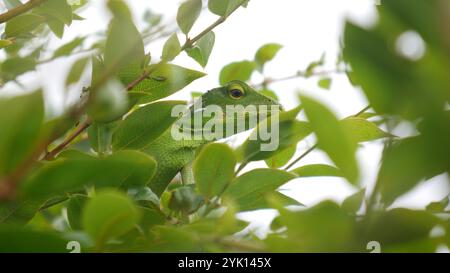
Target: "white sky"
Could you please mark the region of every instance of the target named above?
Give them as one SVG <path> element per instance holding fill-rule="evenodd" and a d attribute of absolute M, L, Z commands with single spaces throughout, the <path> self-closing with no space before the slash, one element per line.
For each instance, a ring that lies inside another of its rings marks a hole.
<path fill-rule="evenodd" d="M 303 69 L 311 62 L 320 58 L 324 51 L 327 56 L 327 68 L 333 69 L 339 49 L 339 43 L 345 19 L 348 18 L 361 24 L 369 26 L 376 21 L 375 0 L 251 0 L 247 9 L 240 9 L 223 24 L 216 29 L 216 43 L 205 71 L 208 75 L 192 84 L 182 91 L 170 97 L 170 99 L 188 99 L 191 91 L 201 91 L 208 90 L 218 85 L 218 76 L 221 68 L 230 62 L 253 58 L 255 51 L 263 44 L 271 42 L 281 43 L 284 47 L 275 60 L 266 66 L 266 74 L 276 78 L 294 74 L 298 70 Z M 272 89 L 276 91 L 283 105 L 288 109 L 297 104 L 297 90 L 318 98 L 331 108 L 341 118 L 355 113 L 367 105 L 363 93 L 351 86 L 345 75 L 334 75 L 331 91 L 325 91 L 317 87 L 317 78 L 306 80 L 300 79 L 273 84 Z M 340 201 L 357 190 L 341 178 L 317 178 L 297 179 L 282 187 L 284 193 L 309 206 L 313 205 L 326 198 Z M 59 60 L 39 67 L 39 78 L 29 82 L 41 82 L 44 86 L 51 109 L 57 110 L 62 100 L 62 83 L 70 65 L 69 60 Z M 445 175 L 433 179 L 400 199 L 393 205 L 422 208 L 428 203 L 445 197 L 449 190 L 446 180 L 449 178 Z M 107 27 L 109 13 L 104 9 L 104 1 L 92 1 L 96 7 L 88 9 L 80 14 L 88 20 L 73 23 L 62 41 L 55 41 L 55 45 L 68 41 L 76 36 L 101 30 Z M 372 185 L 376 175 L 382 147 L 380 143 L 371 143 L 363 146 L 358 153 L 362 172 L 361 185 Z M 180 0 L 128 0 L 138 20 L 147 6 L 156 12 L 164 14 L 166 20 L 173 20 Z M 245 218 L 253 221 L 252 227 L 263 230 L 271 219 L 272 211 L 245 213 Z M 191 32 L 194 35 L 213 22 L 217 17 L 204 11 Z M 183 53 L 173 63 L 202 71 L 202 68 Z M 301 164 L 330 162 L 321 151 L 309 155 Z M 163 40 L 146 47 L 155 60 L 161 55 Z M 307 145 L 313 145 L 313 139 L 298 146 L 300 154 Z M 263 79 L 255 75 L 251 82 L 258 83 Z M 409 130 L 402 130 L 397 133 L 403 136 Z M 250 168 L 257 166 L 263 167 L 265 164 L 254 164 Z M 180 40 L 183 41 L 183 36 L 179 35 Z"/>

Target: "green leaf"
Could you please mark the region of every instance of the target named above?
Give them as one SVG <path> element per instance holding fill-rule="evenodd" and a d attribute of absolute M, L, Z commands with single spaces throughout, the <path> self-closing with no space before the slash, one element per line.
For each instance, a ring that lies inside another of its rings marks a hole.
<path fill-rule="evenodd" d="M 144 147 L 160 136 L 165 131 L 174 123 L 178 116 L 172 116 L 171 113 L 173 108 L 177 105 L 184 105 L 187 103 L 183 101 L 162 101 L 160 102 L 156 102 L 142 107 L 133 112 L 123 120 L 113 134 L 112 144 L 114 150 L 127 149 L 139 149 Z"/>
<path fill-rule="evenodd" d="M 273 169 L 255 169 L 240 176 L 235 179 L 226 190 L 224 195 L 230 198 L 234 201 L 241 211 L 257 209 L 257 205 L 261 203 L 261 199 L 265 198 L 267 194 L 273 193 L 278 188 L 287 182 L 295 178 L 295 175 L 284 171 Z"/>
<path fill-rule="evenodd" d="M 329 109 L 312 99 L 302 96 L 301 99 L 306 114 L 313 130 L 316 134 L 320 148 L 324 150 L 349 181 L 355 183 L 358 178 L 358 166 L 355 157 L 356 146 L 347 132 Z"/>
<path fill-rule="evenodd" d="M 432 202 L 426 206 L 426 210 L 435 213 L 444 212 L 450 202 L 450 195 L 447 195 L 446 197 L 441 200 L 436 202 Z"/>
<path fill-rule="evenodd" d="M 164 45 L 162 54 L 161 59 L 165 60 L 166 61 L 171 61 L 177 56 L 178 56 L 181 51 L 181 46 L 178 38 L 176 33 L 173 33 L 168 39 L 165 43 Z"/>
<path fill-rule="evenodd" d="M 265 64 L 267 62 L 271 61 L 282 47 L 282 45 L 274 43 L 270 43 L 264 45 L 259 48 L 255 55 L 255 62 L 257 65 L 259 70 L 262 71 Z"/>
<path fill-rule="evenodd" d="M 62 22 L 68 26 L 71 24 L 72 20 L 72 10 L 71 6 L 66 2 L 68 1 L 54 0 L 46 0 L 44 3 L 34 10 L 34 12 L 36 12 L 40 14 L 44 14 L 52 17 Z"/>
<path fill-rule="evenodd" d="M 305 165 L 301 167 L 295 169 L 290 172 L 292 172 L 296 174 L 300 177 L 311 177 L 326 176 L 343 177 L 343 173 L 337 168 L 329 165 L 321 164 L 312 164 L 310 165 Z"/>
<path fill-rule="evenodd" d="M 84 72 L 89 60 L 89 58 L 82 58 L 78 60 L 73 64 L 71 69 L 66 79 L 65 85 L 68 86 L 79 81 L 83 73 Z"/>
<path fill-rule="evenodd" d="M 45 200 L 31 200 L 18 200 L 7 202 L 0 202 L 0 224 L 13 224 L 24 225 L 28 223 L 35 215 L 45 202 Z"/>
<path fill-rule="evenodd" d="M 235 9 L 240 5 L 245 6 L 247 5 L 248 0 L 209 0 L 208 3 L 208 7 L 211 12 L 217 15 L 222 16 L 227 16 Z"/>
<path fill-rule="evenodd" d="M 137 151 L 120 151 L 104 158 L 76 158 L 58 159 L 46 164 L 31 175 L 28 180 L 22 184 L 22 194 L 28 198 L 37 198 L 61 194 L 78 190 L 84 187 L 93 185 L 98 188 L 105 187 L 118 187 L 141 186 L 146 184 L 154 174 L 156 169 L 156 161 L 144 153 Z"/>
<path fill-rule="evenodd" d="M 9 98 L 4 98 L 0 99 L 0 126 L 1 130 L 0 139 L 0 178 L 12 171 L 30 155 L 32 150 L 40 139 L 44 116 L 44 104 L 41 90 L 30 94 Z"/>
<path fill-rule="evenodd" d="M 12 57 L 7 59 L 2 63 L 0 65 L 0 74 L 2 79 L 6 82 L 12 80 L 14 80 L 19 76 L 27 72 L 34 70 L 37 64 L 35 58 L 31 57 Z"/>
<path fill-rule="evenodd" d="M 199 16 L 202 8 L 202 1 L 200 0 L 187 0 L 181 4 L 178 10 L 177 17 L 177 21 L 178 25 L 182 31 L 183 33 L 188 34 L 195 22 Z"/>
<path fill-rule="evenodd" d="M 279 101 L 279 99 L 277 95 L 273 90 L 268 89 L 264 89 L 258 92 L 261 94 L 263 94 L 263 95 L 273 99 L 276 101 Z"/>
<path fill-rule="evenodd" d="M 295 146 L 289 147 L 285 149 L 280 151 L 271 157 L 265 160 L 266 165 L 270 168 L 279 168 L 287 164 L 294 155 L 296 151 L 296 144 Z"/>
<path fill-rule="evenodd" d="M 356 214 L 357 212 L 360 208 L 364 201 L 365 193 L 365 189 L 361 189 L 361 190 L 351 195 L 345 199 L 341 205 L 344 210 L 352 214 Z"/>
<path fill-rule="evenodd" d="M 152 73 L 152 77 L 143 81 L 133 88 L 132 91 L 139 92 L 143 92 L 148 95 L 140 98 L 140 103 L 148 103 L 168 96 L 180 90 L 188 85 L 195 80 L 204 76 L 205 74 L 201 72 L 185 68 L 171 64 L 162 65 Z M 126 81 L 137 79 L 136 76 L 130 74 Z M 151 65 L 149 69 L 153 69 Z"/>
<path fill-rule="evenodd" d="M 116 122 L 105 123 L 101 123 L 93 122 L 87 130 L 90 144 L 93 150 L 102 155 L 106 152 L 108 152 L 111 148 L 112 136 L 120 121 L 114 121 Z"/>
<path fill-rule="evenodd" d="M 8 39 L 0 39 L 0 49 L 4 48 L 13 44 L 13 41 Z"/>
<path fill-rule="evenodd" d="M 331 85 L 332 83 L 332 79 L 328 77 L 323 77 L 325 78 L 321 78 L 318 82 L 318 86 L 322 88 L 322 89 L 329 90 L 330 90 Z"/>
<path fill-rule="evenodd" d="M 82 45 L 85 39 L 84 37 L 78 37 L 56 49 L 54 53 L 52 58 L 56 58 L 68 55 L 72 53 L 74 49 L 75 49 L 81 45 Z"/>
<path fill-rule="evenodd" d="M 6 38 L 19 36 L 20 34 L 24 34 L 28 33 L 32 31 L 45 21 L 45 17 L 30 13 L 20 15 L 10 20 L 6 23 L 5 32 L 5 36 Z"/>
<path fill-rule="evenodd" d="M 193 163 L 194 177 L 198 191 L 204 196 L 209 199 L 222 193 L 225 188 L 234 177 L 234 170 L 236 163 L 236 159 L 233 150 L 226 144 L 213 143 L 204 147 Z"/>
<path fill-rule="evenodd" d="M 207 65 L 210 55 L 214 46 L 215 40 L 215 35 L 213 31 L 210 31 L 196 42 L 195 46 L 187 49 L 187 54 L 196 61 L 203 67 Z"/>
<path fill-rule="evenodd" d="M 91 98 L 88 105 L 87 110 L 89 117 L 94 121 L 101 123 L 105 123 L 113 121 L 121 117 L 129 110 L 129 106 L 127 92 L 123 85 L 117 79 L 111 79 L 101 86 L 96 90 L 90 94 Z"/>
<path fill-rule="evenodd" d="M 82 221 L 84 229 L 93 239 L 95 239 L 97 248 L 101 248 L 108 240 L 119 236 L 129 231 L 139 222 L 140 218 L 139 211 L 131 200 L 124 194 L 120 192 L 112 190 L 108 190 L 99 193 L 89 200 L 84 209 Z"/>
<path fill-rule="evenodd" d="M 51 30 L 58 38 L 62 38 L 64 34 L 64 26 L 65 28 L 64 22 L 61 21 L 57 19 L 51 17 L 46 20 L 46 22 L 47 24 Z"/>
<path fill-rule="evenodd" d="M 183 186 L 176 189 L 172 192 L 168 205 L 171 210 L 183 212 L 185 214 L 190 214 L 198 210 L 204 202 L 203 197 L 197 194 L 194 188 L 194 185 L 189 185 L 187 186 Z"/>
<path fill-rule="evenodd" d="M 412 189 L 424 179 L 434 176 L 442 172 L 437 165 L 429 155 L 427 148 L 427 140 L 419 136 L 399 140 L 396 142 L 384 152 L 383 160 L 379 171 L 377 180 L 378 186 L 383 202 L 387 205 L 391 204 L 398 197 Z"/>
<path fill-rule="evenodd" d="M 349 117 L 351 118 L 346 118 L 340 121 L 340 122 L 343 127 L 351 137 L 355 143 L 371 141 L 387 137 L 392 137 L 392 135 L 382 130 L 378 127 L 372 122 L 368 121 L 365 119 L 358 117 Z"/>
<path fill-rule="evenodd" d="M 110 23 L 108 35 L 106 42 L 104 56 L 104 63 L 107 69 L 112 70 L 103 72 L 106 73 L 111 73 L 115 71 L 121 72 L 124 69 L 129 69 L 130 66 L 137 67 L 134 69 L 139 69 L 141 63 L 145 58 L 144 44 L 141 35 L 129 16 L 120 16 L 120 15 L 113 18 Z M 115 2 L 113 1 L 109 3 Z"/>
<path fill-rule="evenodd" d="M 242 61 L 238 62 L 234 62 L 229 64 L 222 68 L 221 73 L 220 71 L 219 81 L 221 85 L 224 85 L 229 82 L 233 80 L 238 80 L 245 81 L 249 80 L 253 72 L 256 67 L 255 63 L 251 61 Z"/>
<path fill-rule="evenodd" d="M 89 199 L 87 196 L 79 194 L 74 194 L 76 195 L 71 195 L 69 201 L 67 205 L 67 215 L 68 221 L 72 230 L 82 230 L 82 212 L 84 207 L 86 203 Z"/>
<path fill-rule="evenodd" d="M 20 226 L 8 225 L 2 225 L 0 228 L 0 253 L 55 253 L 68 252 L 66 246 L 68 242 L 54 233 L 35 231 Z"/>
<path fill-rule="evenodd" d="M 306 210 L 296 211 L 280 210 L 280 215 L 279 220 L 280 224 L 287 227 L 287 240 L 295 244 L 295 252 L 347 252 L 356 251 L 354 235 L 356 231 L 354 218 L 344 211 L 336 204 L 330 201 L 325 201 Z M 364 248 L 367 243 L 369 240 L 364 243 Z M 360 251 L 363 251 L 361 246 Z"/>

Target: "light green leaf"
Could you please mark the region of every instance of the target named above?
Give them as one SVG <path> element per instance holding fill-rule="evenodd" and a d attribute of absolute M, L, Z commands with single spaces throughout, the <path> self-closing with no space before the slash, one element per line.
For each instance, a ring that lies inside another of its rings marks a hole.
<path fill-rule="evenodd" d="M 202 0 L 187 0 L 181 4 L 178 10 L 177 17 L 177 21 L 178 25 L 182 31 L 183 33 L 188 34 L 195 22 L 199 16 L 202 8 Z"/>
<path fill-rule="evenodd" d="M 330 90 L 331 85 L 332 83 L 332 79 L 328 77 L 323 77 L 325 78 L 321 78 L 318 82 L 318 86 L 322 88 L 322 89 L 329 90 Z"/>
<path fill-rule="evenodd" d="M 40 139 L 44 116 L 44 104 L 41 90 L 30 94 L 9 98 L 4 98 L 0 99 L 0 126 L 1 130 L 0 137 L 0 178 L 9 173 L 29 156 L 32 150 Z"/>
<path fill-rule="evenodd" d="M 296 144 L 295 146 L 289 147 L 285 149 L 280 151 L 271 157 L 265 160 L 266 165 L 270 168 L 279 168 L 287 164 L 294 155 L 296 151 Z"/>
<path fill-rule="evenodd" d="M 105 187 L 123 187 L 145 185 L 154 174 L 156 169 L 156 163 L 154 159 L 143 153 L 138 151 L 120 151 L 104 158 L 76 158 L 58 159 L 46 164 L 31 175 L 28 180 L 23 183 L 21 191 L 26 198 L 37 198 L 55 195 L 78 190 L 86 186 L 93 185 L 98 188 Z"/>
<path fill-rule="evenodd" d="M 361 189 L 361 190 L 351 195 L 344 200 L 341 206 L 346 211 L 352 214 L 356 214 L 362 205 L 364 201 L 365 193 L 365 189 Z"/>
<path fill-rule="evenodd" d="M 365 119 L 358 117 L 352 117 L 341 120 L 340 122 L 343 127 L 351 137 L 356 143 L 376 140 L 377 139 L 388 137 L 392 137 L 392 135 L 382 130 L 378 127 L 372 122 L 368 121 Z"/>
<path fill-rule="evenodd" d="M 113 134 L 112 145 L 114 150 L 127 149 L 139 149 L 144 147 L 160 136 L 165 131 L 174 123 L 178 116 L 174 117 L 171 114 L 173 107 L 177 105 L 184 105 L 187 103 L 183 101 L 162 101 L 146 105 L 136 110 L 126 117 L 126 119 L 121 122 Z"/>
<path fill-rule="evenodd" d="M 430 203 L 426 206 L 426 210 L 432 212 L 437 213 L 444 212 L 450 202 L 450 195 L 447 195 L 446 197 L 439 201 Z"/>
<path fill-rule="evenodd" d="M 343 177 L 343 173 L 337 168 L 329 165 L 321 164 L 313 164 L 309 165 L 305 165 L 295 169 L 291 171 L 296 174 L 300 177 L 309 177 L 328 176 Z"/>
<path fill-rule="evenodd" d="M 246 6 L 248 2 L 248 0 L 209 0 L 208 3 L 208 7 L 211 12 L 217 15 L 222 16 L 227 16 L 234 10 L 241 5 Z"/>
<path fill-rule="evenodd" d="M 295 175 L 284 171 L 273 169 L 255 169 L 236 178 L 230 185 L 225 192 L 224 196 L 231 198 L 239 208 L 240 211 L 256 209 L 258 204 L 261 204 L 261 199 L 265 199 L 266 195 L 274 192 L 278 188 L 287 182 L 295 178 Z"/>
<path fill-rule="evenodd" d="M 282 45 L 274 43 L 270 43 L 264 45 L 259 48 L 255 55 L 255 62 L 257 65 L 259 70 L 262 71 L 265 64 L 267 62 L 271 61 L 282 47 Z"/>
<path fill-rule="evenodd" d="M 11 45 L 12 43 L 13 45 L 13 41 L 8 39 L 0 39 L 0 49 L 4 48 Z"/>
<path fill-rule="evenodd" d="M 208 32 L 208 33 L 198 40 L 194 47 L 187 49 L 187 54 L 196 61 L 203 67 L 207 65 L 210 55 L 214 46 L 215 40 L 215 35 L 213 31 Z"/>
<path fill-rule="evenodd" d="M 45 17 L 30 13 L 20 15 L 10 20 L 6 23 L 5 32 L 5 34 L 4 32 L 6 38 L 19 36 L 21 34 L 29 33 L 39 26 L 39 25 L 45 21 Z"/>
<path fill-rule="evenodd" d="M 160 66 L 157 70 L 152 73 L 152 77 L 143 81 L 133 88 L 132 91 L 137 92 L 143 92 L 148 95 L 140 98 L 140 103 L 148 103 L 168 96 L 180 90 L 188 85 L 195 80 L 204 76 L 204 73 L 171 64 L 165 64 Z M 127 82 L 136 79 L 136 74 L 129 74 L 126 78 L 122 78 Z M 153 69 L 151 65 L 149 69 Z"/>
<path fill-rule="evenodd" d="M 277 95 L 273 90 L 268 89 L 264 89 L 258 92 L 266 96 L 275 100 L 275 101 L 279 101 L 279 99 Z"/>
<path fill-rule="evenodd" d="M 52 58 L 56 58 L 68 55 L 72 53 L 74 49 L 75 49 L 80 46 L 84 42 L 85 38 L 83 37 L 78 37 L 56 49 L 54 53 Z"/>
<path fill-rule="evenodd" d="M 84 72 L 89 60 L 89 58 L 82 58 L 78 60 L 73 64 L 71 69 L 66 79 L 65 85 L 68 86 L 79 81 L 83 73 Z"/>
<path fill-rule="evenodd" d="M 83 212 L 83 220 L 82 220 L 84 229 L 94 240 L 95 238 L 97 248 L 101 248 L 106 241 L 124 234 L 129 231 L 139 222 L 140 218 L 139 211 L 131 200 L 124 194 L 120 192 L 111 190 L 107 190 L 99 193 L 90 200 L 86 205 Z"/>
<path fill-rule="evenodd" d="M 111 79 L 104 84 L 96 90 L 90 94 L 91 98 L 88 105 L 87 110 L 89 116 L 93 121 L 101 123 L 105 123 L 113 121 L 123 116 L 129 109 L 128 98 L 125 87 L 117 80 Z"/>
<path fill-rule="evenodd" d="M 68 4 L 66 0 L 60 1 L 62 0 L 46 0 L 44 3 L 33 11 L 40 14 L 44 14 L 52 17 L 62 22 L 68 26 L 71 24 L 72 20 L 72 9 L 70 5 Z"/>
<path fill-rule="evenodd" d="M 178 38 L 176 33 L 173 33 L 168 39 L 165 43 L 163 49 L 162 55 L 161 58 L 166 61 L 171 61 L 177 56 L 178 56 L 181 51 L 181 46 Z"/>
<path fill-rule="evenodd" d="M 202 195 L 209 199 L 222 193 L 225 188 L 230 182 L 234 176 L 234 170 L 236 163 L 236 159 L 233 150 L 226 144 L 213 143 L 204 147 L 193 163 L 194 178 L 196 183 L 197 189 Z"/>
<path fill-rule="evenodd" d="M 58 38 L 62 38 L 64 34 L 64 26 L 65 28 L 64 22 L 61 21 L 57 19 L 51 17 L 47 19 L 46 22 L 48 26 L 51 30 Z"/>
<path fill-rule="evenodd" d="M 0 65 L 0 74 L 3 81 L 6 82 L 12 80 L 14 80 L 19 76 L 25 73 L 35 69 L 36 65 L 36 61 L 35 58 L 31 57 L 12 57 L 7 59 L 2 63 Z"/>
<path fill-rule="evenodd" d="M 221 85 L 224 85 L 229 82 L 233 80 L 235 80 L 248 81 L 250 78 L 256 67 L 255 63 L 251 61 L 241 61 L 239 62 L 234 62 L 229 64 L 222 68 L 221 73 L 220 71 L 219 81 Z"/>
<path fill-rule="evenodd" d="M 306 114 L 313 130 L 316 134 L 320 148 L 324 150 L 351 183 L 356 183 L 358 176 L 358 167 L 355 156 L 356 146 L 348 133 L 339 122 L 331 111 L 321 104 L 314 100 L 307 97 L 302 96 L 301 99 Z"/>

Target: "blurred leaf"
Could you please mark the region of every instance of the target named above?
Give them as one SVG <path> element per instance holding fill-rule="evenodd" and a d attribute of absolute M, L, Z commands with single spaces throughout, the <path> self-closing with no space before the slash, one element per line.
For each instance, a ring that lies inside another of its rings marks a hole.
<path fill-rule="evenodd" d="M 57 234 L 45 232 L 33 231 L 29 229 L 18 226 L 2 225 L 0 228 L 0 253 L 56 253 L 67 252 L 66 247 L 67 241 L 58 236 Z"/>
<path fill-rule="evenodd" d="M 84 209 L 83 214 L 83 226 L 86 231 L 96 242 L 96 246 L 101 249 L 102 245 L 108 240 L 119 236 L 129 231 L 139 222 L 140 218 L 139 211 L 131 200 L 125 195 L 117 191 L 108 190 L 99 193 L 89 200 Z"/>
<path fill-rule="evenodd" d="M 326 78 L 321 78 L 318 82 L 318 86 L 322 88 L 322 89 L 329 90 L 330 90 L 331 85 L 332 83 L 332 79 L 328 77 L 324 77 Z"/>
<path fill-rule="evenodd" d="M 217 15 L 222 16 L 227 16 L 235 9 L 239 6 L 242 5 L 242 6 L 246 6 L 248 2 L 248 0 L 209 0 L 208 3 L 208 7 L 211 12 Z"/>
<path fill-rule="evenodd" d="M 229 64 L 222 68 L 221 72 L 220 73 L 219 81 L 221 85 L 224 85 L 229 82 L 235 80 L 240 80 L 245 82 L 245 81 L 249 80 L 253 72 L 256 67 L 255 63 L 251 61 L 241 61 L 239 62 L 234 62 Z"/>
<path fill-rule="evenodd" d="M 262 71 L 264 66 L 266 62 L 271 61 L 282 47 L 280 44 L 273 43 L 269 43 L 264 45 L 259 48 L 255 55 L 255 63 L 256 63 L 259 70 L 260 71 Z"/>
<path fill-rule="evenodd" d="M 194 47 L 190 48 L 187 49 L 187 54 L 192 58 L 204 68 L 207 64 L 215 42 L 215 35 L 213 31 L 210 31 L 196 42 Z"/>
<path fill-rule="evenodd" d="M 351 118 L 346 118 L 340 121 L 340 122 L 343 127 L 351 137 L 355 143 L 371 141 L 382 138 L 388 137 L 392 137 L 392 135 L 384 131 L 377 127 L 374 123 L 362 118 L 358 117 L 349 117 Z"/>
<path fill-rule="evenodd" d="M 18 224 L 23 225 L 28 223 L 35 215 L 41 207 L 44 204 L 45 200 L 14 200 L 16 201 L 4 202 L 0 202 L 0 224 Z"/>
<path fill-rule="evenodd" d="M 12 57 L 7 59 L 2 63 L 0 65 L 0 75 L 2 79 L 6 82 L 12 80 L 14 80 L 19 76 L 27 72 L 34 70 L 37 64 L 35 59 L 31 57 Z"/>
<path fill-rule="evenodd" d="M 234 176 L 234 170 L 236 163 L 236 159 L 233 151 L 227 144 L 212 143 L 204 147 L 196 158 L 193 164 L 194 177 L 198 191 L 204 196 L 209 199 L 222 193 L 226 186 L 230 183 Z"/>
<path fill-rule="evenodd" d="M 261 204 L 261 200 L 265 198 L 267 194 L 275 192 L 275 190 L 287 182 L 295 178 L 296 176 L 290 173 L 284 171 L 273 169 L 255 169 L 236 178 L 235 179 L 226 190 L 224 195 L 232 199 L 239 208 L 240 211 L 251 210 L 259 208 L 258 205 Z"/>
<path fill-rule="evenodd" d="M 147 155 L 137 151 L 120 151 L 102 159 L 96 158 L 86 158 L 82 159 L 76 158 L 70 159 L 58 159 L 46 164 L 35 172 L 22 186 L 22 192 L 25 197 L 30 198 L 36 198 L 65 193 L 78 190 L 83 188 L 83 186 L 94 185 L 99 188 L 102 187 L 121 187 L 145 185 L 154 174 L 156 169 L 156 163 L 152 158 Z"/>
<path fill-rule="evenodd" d="M 46 0 L 45 2 L 38 7 L 33 10 L 36 13 L 48 15 L 62 22 L 68 26 L 71 24 L 72 20 L 72 10 L 71 6 L 66 2 L 68 1 L 54 0 Z"/>
<path fill-rule="evenodd" d="M 89 116 L 93 121 L 101 123 L 105 123 L 113 121 L 123 116 L 127 112 L 129 108 L 128 99 L 127 95 L 126 90 L 122 84 L 118 80 L 112 79 L 101 86 L 96 91 L 90 93 L 91 98 L 88 105 L 87 110 Z"/>
<path fill-rule="evenodd" d="M 266 96 L 275 100 L 275 101 L 279 101 L 279 99 L 277 95 L 273 90 L 268 89 L 264 89 L 258 92 Z"/>
<path fill-rule="evenodd" d="M 0 99 L 0 126 L 1 130 L 0 139 L 0 178 L 12 171 L 30 155 L 31 151 L 40 139 L 41 129 L 44 117 L 44 104 L 41 90 L 30 94 L 7 98 Z"/>
<path fill-rule="evenodd" d="M 341 206 L 344 210 L 352 214 L 356 214 L 362 205 L 364 201 L 365 193 L 365 189 L 361 189 L 361 190 L 351 195 L 344 200 Z"/>
<path fill-rule="evenodd" d="M 131 91 L 138 92 L 143 92 L 148 94 L 140 99 L 140 103 L 148 103 L 168 96 L 180 90 L 188 85 L 195 80 L 206 75 L 201 72 L 185 68 L 171 64 L 165 64 L 160 66 L 157 70 L 152 73 L 152 77 L 143 81 L 134 87 Z M 126 82 L 130 82 L 136 79 L 136 74 L 131 74 L 124 78 Z M 153 69 L 151 65 L 149 69 Z"/>
<path fill-rule="evenodd" d="M 337 168 L 329 165 L 321 164 L 313 164 L 309 165 L 305 165 L 290 171 L 296 174 L 300 177 L 311 177 L 326 176 L 343 177 L 343 173 Z"/>
<path fill-rule="evenodd" d="M 140 34 L 136 27 L 129 16 L 121 16 L 120 10 L 115 12 L 116 16 L 111 20 L 105 47 L 104 58 L 104 64 L 108 70 L 102 73 L 111 73 L 118 70 L 119 72 L 125 68 L 129 68 L 130 65 L 137 65 L 138 69 L 145 56 L 144 45 Z M 117 1 L 110 1 L 110 7 Z M 128 11 L 122 11 L 126 13 Z"/>
<path fill-rule="evenodd" d="M 370 225 L 366 224 L 365 237 L 367 241 L 377 240 L 382 246 L 382 252 L 433 252 L 436 248 L 436 243 L 433 243 L 429 237 L 430 231 L 437 223 L 437 219 L 430 213 L 422 211 L 417 211 L 401 208 L 397 208 L 384 212 L 379 212 L 370 223 Z"/>
<path fill-rule="evenodd" d="M 28 33 L 32 31 L 45 21 L 45 17 L 30 13 L 26 13 L 28 14 L 23 14 L 13 18 L 6 23 L 5 32 L 5 38 L 13 37 L 18 36 L 22 34 Z"/>
<path fill-rule="evenodd" d="M 333 113 L 321 104 L 309 98 L 302 96 L 301 99 L 305 112 L 318 139 L 319 147 L 325 151 L 350 182 L 356 183 L 358 176 L 358 168 L 355 156 L 356 147 L 351 138 L 336 118 Z"/>
<path fill-rule="evenodd" d="M 432 202 L 426 206 L 426 210 L 435 213 L 444 212 L 448 205 L 449 205 L 450 199 L 450 195 L 447 195 L 446 197 L 441 200 L 436 202 Z"/>
<path fill-rule="evenodd" d="M 75 49 L 81 45 L 82 45 L 85 39 L 84 37 L 77 37 L 71 41 L 65 44 L 64 44 L 55 50 L 52 58 L 55 58 L 68 55 L 72 53 L 74 49 Z"/>
<path fill-rule="evenodd" d="M 68 86 L 79 81 L 83 73 L 84 72 L 89 60 L 89 58 L 82 58 L 78 60 L 73 64 L 71 69 L 66 79 L 65 85 Z"/>
<path fill-rule="evenodd" d="M 296 151 L 296 146 L 292 146 L 280 151 L 271 157 L 265 160 L 266 165 L 270 168 L 279 168 L 287 164 L 294 155 Z"/>
<path fill-rule="evenodd" d="M 357 247 L 354 237 L 355 229 L 355 223 L 353 218 L 345 212 L 336 204 L 330 201 L 324 201 L 319 204 L 306 210 L 298 211 L 292 211 L 284 210 L 280 211 L 280 224 L 287 226 L 287 235 L 288 240 L 296 243 L 296 252 L 345 252 L 356 251 Z"/>
<path fill-rule="evenodd" d="M 69 201 L 67 205 L 67 215 L 68 221 L 72 230 L 82 230 L 82 212 L 84 207 L 86 203 L 89 199 L 87 196 L 79 194 L 75 194 L 70 196 Z"/>
<path fill-rule="evenodd" d="M 46 22 L 51 31 L 59 38 L 62 38 L 64 34 L 64 26 L 65 28 L 64 22 L 61 21 L 57 19 L 50 17 L 51 18 L 47 18 Z"/>
<path fill-rule="evenodd" d="M 90 144 L 91 148 L 99 154 L 103 155 L 103 153 L 107 152 L 111 149 L 111 145 L 113 133 L 116 129 L 120 121 L 114 121 L 116 122 L 102 123 L 93 122 L 87 130 Z"/>
<path fill-rule="evenodd" d="M 178 56 L 181 51 L 181 46 L 176 33 L 173 33 L 168 39 L 165 43 L 164 45 L 162 54 L 161 59 L 165 60 L 166 61 L 171 61 L 177 56 Z"/>
<path fill-rule="evenodd" d="M 125 149 L 138 149 L 142 148 L 157 138 L 173 124 L 178 117 L 179 116 L 172 116 L 172 110 L 175 105 L 185 105 L 186 102 L 182 101 L 162 101 L 146 105 L 134 111 L 123 120 L 113 134 L 112 144 L 114 150 Z"/>
<path fill-rule="evenodd" d="M 203 197 L 197 194 L 195 190 L 195 185 L 188 185 L 186 186 L 182 186 L 174 190 L 171 194 L 170 200 L 168 205 L 171 210 L 183 212 L 185 214 L 189 214 L 194 212 L 199 209 L 204 202 Z"/>
<path fill-rule="evenodd" d="M 199 16 L 202 8 L 202 1 L 200 0 L 187 0 L 181 4 L 178 10 L 177 15 L 177 21 L 178 25 L 182 31 L 183 33 L 188 34 L 195 22 Z"/>
<path fill-rule="evenodd" d="M 8 39 L 0 39 L 0 49 L 4 48 L 14 43 L 13 42 L 13 41 Z"/>

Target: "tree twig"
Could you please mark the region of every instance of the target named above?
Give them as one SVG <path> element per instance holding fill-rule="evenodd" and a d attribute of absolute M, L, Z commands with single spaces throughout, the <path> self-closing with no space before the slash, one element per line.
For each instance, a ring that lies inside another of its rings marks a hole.
<path fill-rule="evenodd" d="M 25 3 L 2 14 L 0 14 L 0 24 L 4 23 L 10 20 L 15 17 L 27 12 L 45 2 L 47 0 L 31 0 Z"/>

